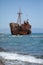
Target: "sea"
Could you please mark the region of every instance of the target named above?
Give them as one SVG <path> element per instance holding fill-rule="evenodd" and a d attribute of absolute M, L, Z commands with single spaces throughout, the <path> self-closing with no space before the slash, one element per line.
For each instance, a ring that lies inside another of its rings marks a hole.
<path fill-rule="evenodd" d="M 43 65 L 43 33 L 33 33 L 29 35 L 18 35 L 4 34 L 0 34 L 0 61 L 1 59 L 4 63 L 4 65 Z"/>

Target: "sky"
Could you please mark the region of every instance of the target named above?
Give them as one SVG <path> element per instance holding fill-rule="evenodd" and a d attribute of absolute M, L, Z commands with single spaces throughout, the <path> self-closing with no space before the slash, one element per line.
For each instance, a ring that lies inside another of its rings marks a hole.
<path fill-rule="evenodd" d="M 29 20 L 30 25 L 31 23 L 32 29 L 36 28 L 39 29 L 43 29 L 43 0 L 0 0 L 0 32 L 3 28 L 3 31 L 5 29 L 9 29 L 10 28 L 9 23 L 13 22 L 17 22 L 17 20 L 18 14 L 17 14 L 20 8 L 22 13 L 21 19 L 23 21 L 20 23 L 24 23 L 22 22 L 28 18 Z"/>

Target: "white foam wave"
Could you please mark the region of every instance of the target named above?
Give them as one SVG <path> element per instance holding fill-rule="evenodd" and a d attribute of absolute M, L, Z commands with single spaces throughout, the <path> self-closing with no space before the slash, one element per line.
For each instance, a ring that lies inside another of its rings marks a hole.
<path fill-rule="evenodd" d="M 34 57 L 35 56 L 23 55 L 22 55 L 14 53 L 4 52 L 0 52 L 0 56 L 7 60 L 18 60 L 26 62 L 34 63 L 43 64 L 43 59 L 39 59 Z"/>
<path fill-rule="evenodd" d="M 21 35 L 11 35 L 13 36 L 8 36 L 11 37 L 24 37 Z"/>

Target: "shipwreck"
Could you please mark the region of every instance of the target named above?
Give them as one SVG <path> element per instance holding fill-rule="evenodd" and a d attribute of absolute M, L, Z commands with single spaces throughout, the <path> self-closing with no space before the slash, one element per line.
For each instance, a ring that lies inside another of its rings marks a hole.
<path fill-rule="evenodd" d="M 17 23 L 10 23 L 10 28 L 12 36 L 13 35 L 24 35 L 31 34 L 31 26 L 28 21 L 28 18 L 27 20 L 22 23 L 24 24 L 21 24 L 21 14 L 22 14 L 20 10 L 19 11 L 18 16 Z"/>

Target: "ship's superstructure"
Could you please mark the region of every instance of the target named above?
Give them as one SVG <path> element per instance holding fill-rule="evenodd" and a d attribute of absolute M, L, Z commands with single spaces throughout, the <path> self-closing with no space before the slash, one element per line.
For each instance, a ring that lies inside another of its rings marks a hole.
<path fill-rule="evenodd" d="M 26 21 L 25 20 L 23 24 L 21 24 L 21 14 L 22 14 L 20 10 L 19 11 L 18 16 L 17 23 L 10 23 L 11 34 L 14 35 L 19 35 L 17 34 L 22 35 L 31 34 L 31 26 L 28 21 L 28 18 Z"/>

